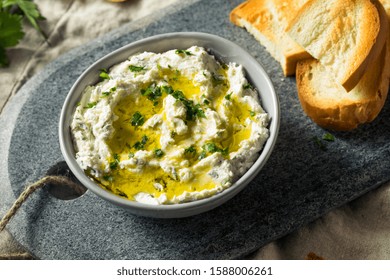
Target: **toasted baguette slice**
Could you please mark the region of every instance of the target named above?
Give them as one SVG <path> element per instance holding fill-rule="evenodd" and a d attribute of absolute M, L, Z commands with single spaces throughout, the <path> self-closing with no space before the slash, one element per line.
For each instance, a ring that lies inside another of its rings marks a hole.
<path fill-rule="evenodd" d="M 297 61 L 310 57 L 310 55 L 287 35 L 284 30 L 287 26 L 290 19 L 300 8 L 307 0 L 249 0 L 236 7 L 230 14 L 230 21 L 237 25 L 244 28 L 258 40 L 266 49 L 280 64 L 285 76 L 294 75 Z"/>
<path fill-rule="evenodd" d="M 380 0 L 380 1 L 385 9 L 388 16 L 389 18 L 390 16 L 390 0 Z"/>
<path fill-rule="evenodd" d="M 308 116 L 321 127 L 332 130 L 345 131 L 351 130 L 364 123 L 370 122 L 375 119 L 381 110 L 388 94 L 390 75 L 390 37 L 380 54 L 369 66 L 369 70 L 365 73 L 360 81 L 354 89 L 348 92 L 338 83 L 334 79 L 325 68 L 316 59 L 310 59 L 299 62 L 297 66 L 297 82 L 298 96 L 303 109 Z"/>
<path fill-rule="evenodd" d="M 289 24 L 295 17 L 297 13 L 309 0 L 271 0 L 267 2 L 267 6 L 269 10 L 270 10 L 272 14 L 277 16 L 277 23 L 278 21 L 283 32 L 285 30 Z"/>
<path fill-rule="evenodd" d="M 383 7 L 377 0 L 309 0 L 298 12 L 286 30 L 291 37 L 323 65 L 334 77 L 336 81 L 340 84 L 348 91 L 352 90 L 357 84 L 365 72 L 368 64 L 377 57 L 382 49 L 387 37 L 388 31 L 387 16 Z"/>

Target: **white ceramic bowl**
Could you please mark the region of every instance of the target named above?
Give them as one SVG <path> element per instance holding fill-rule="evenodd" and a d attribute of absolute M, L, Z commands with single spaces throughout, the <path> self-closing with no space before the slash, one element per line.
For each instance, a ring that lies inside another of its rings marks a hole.
<path fill-rule="evenodd" d="M 173 218 L 184 217 L 198 214 L 212 209 L 229 200 L 239 192 L 257 175 L 268 159 L 272 151 L 278 135 L 280 116 L 279 102 L 271 81 L 260 64 L 243 49 L 230 41 L 212 34 L 193 32 L 178 32 L 158 35 L 137 41 L 123 47 L 103 57 L 88 68 L 78 79 L 72 87 L 66 99 L 61 113 L 59 125 L 59 140 L 62 153 L 70 169 L 81 183 L 91 191 L 102 198 L 131 212 L 138 215 L 160 218 Z M 269 114 L 271 121 L 269 126 L 270 136 L 256 161 L 250 169 L 237 181 L 229 188 L 218 194 L 201 200 L 172 205 L 149 205 L 128 200 L 114 194 L 102 188 L 89 178 L 78 165 L 75 159 L 75 151 L 71 140 L 70 125 L 75 108 L 85 87 L 97 83 L 99 69 L 110 67 L 125 60 L 130 56 L 143 51 L 164 52 L 173 49 L 185 49 L 195 45 L 203 47 L 224 63 L 233 62 L 243 65 L 248 80 L 259 92 L 263 108 Z"/>

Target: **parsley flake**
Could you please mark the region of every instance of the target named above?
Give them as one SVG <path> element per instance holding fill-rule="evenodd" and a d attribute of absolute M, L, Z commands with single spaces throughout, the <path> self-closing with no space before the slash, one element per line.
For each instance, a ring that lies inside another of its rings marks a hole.
<path fill-rule="evenodd" d="M 164 93 L 168 94 L 172 94 L 174 91 L 172 87 L 170 86 L 162 86 L 162 89 Z"/>
<path fill-rule="evenodd" d="M 202 151 L 198 158 L 200 160 L 206 157 L 207 154 L 206 151 Z"/>
<path fill-rule="evenodd" d="M 140 126 L 144 124 L 145 119 L 143 115 L 138 111 L 134 113 L 131 120 L 131 125 L 134 126 Z"/>
<path fill-rule="evenodd" d="M 321 139 L 315 136 L 316 137 L 312 137 L 312 139 L 314 142 L 321 150 L 326 151 L 327 149 L 327 148 L 321 140 Z"/>
<path fill-rule="evenodd" d="M 106 97 L 110 95 L 112 93 L 116 91 L 116 87 L 112 87 L 109 91 L 103 92 L 102 93 L 103 96 Z"/>
<path fill-rule="evenodd" d="M 179 90 L 172 91 L 174 90 L 170 86 L 165 89 L 175 98 L 183 103 L 186 108 L 186 120 L 192 121 L 195 120 L 195 117 L 206 118 L 204 111 L 201 109 L 201 105 L 197 104 L 195 105 L 193 101 L 186 98 L 183 92 Z"/>
<path fill-rule="evenodd" d="M 101 71 L 100 72 L 99 76 L 102 80 L 109 79 L 110 79 L 110 76 L 108 74 L 107 69 L 103 68 L 99 70 Z"/>
<path fill-rule="evenodd" d="M 113 176 L 111 175 L 104 175 L 103 178 L 106 182 L 107 181 L 112 182 L 113 180 Z"/>
<path fill-rule="evenodd" d="M 188 55 L 190 55 L 188 56 L 193 55 L 190 51 L 178 49 L 178 50 L 175 51 L 175 53 L 180 55 L 183 54 Z"/>
<path fill-rule="evenodd" d="M 143 149 L 149 138 L 145 135 L 144 135 L 141 140 L 142 141 L 137 141 L 134 145 L 133 147 L 138 150 L 139 150 Z"/>
<path fill-rule="evenodd" d="M 253 90 L 254 89 L 252 85 L 248 83 L 244 85 L 243 88 L 244 89 L 252 89 Z"/>
<path fill-rule="evenodd" d="M 157 86 L 154 83 L 147 88 L 145 89 L 141 89 L 141 95 L 145 96 L 150 100 L 155 102 L 152 104 L 157 105 L 158 103 L 159 102 L 155 103 L 158 98 L 162 96 L 161 88 Z"/>
<path fill-rule="evenodd" d="M 196 149 L 194 145 L 191 145 L 191 146 L 187 148 L 184 150 L 184 154 L 187 155 L 194 156 L 196 153 Z"/>
<path fill-rule="evenodd" d="M 88 105 L 83 108 L 88 109 L 94 108 L 97 104 L 97 102 L 91 102 L 87 104 Z"/>
<path fill-rule="evenodd" d="M 118 154 L 114 154 L 114 160 L 109 163 L 110 169 L 113 170 L 117 169 L 119 162 L 120 162 Z"/>
<path fill-rule="evenodd" d="M 329 133 L 325 133 L 322 138 L 323 140 L 332 142 L 335 141 L 335 137 L 331 134 Z"/>
<path fill-rule="evenodd" d="M 206 143 L 203 147 L 204 150 L 208 152 L 213 153 L 217 151 L 217 147 L 215 143 Z"/>
<path fill-rule="evenodd" d="M 155 148 L 154 153 L 157 158 L 161 158 L 164 154 L 164 152 L 160 149 L 156 149 Z"/>
<path fill-rule="evenodd" d="M 145 70 L 145 67 L 143 66 L 130 65 L 129 68 L 130 71 L 133 72 L 139 72 Z"/>
<path fill-rule="evenodd" d="M 215 143 L 209 142 L 211 143 L 207 143 L 201 148 L 206 152 L 211 153 L 220 152 L 223 156 L 227 156 L 228 154 L 228 148 L 223 148 L 225 149 L 219 148 Z"/>

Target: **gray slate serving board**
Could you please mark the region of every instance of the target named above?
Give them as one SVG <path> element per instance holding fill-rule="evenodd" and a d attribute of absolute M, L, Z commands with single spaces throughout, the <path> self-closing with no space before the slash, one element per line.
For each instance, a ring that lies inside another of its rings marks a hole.
<path fill-rule="evenodd" d="M 300 227 L 372 189 L 390 179 L 390 105 L 388 101 L 380 115 L 373 123 L 349 133 L 335 133 L 336 141 L 325 143 L 328 151 L 322 151 L 312 140 L 313 136 L 321 138 L 325 131 L 311 122 L 302 111 L 297 97 L 294 78 L 284 78 L 277 62 L 244 30 L 232 25 L 229 21 L 229 13 L 241 0 L 190 1 L 161 13 L 161 17 L 153 22 L 146 20 L 133 23 L 68 53 L 46 67 L 44 71 L 29 81 L 9 103 L 0 118 L 0 144 L 1 212 L 2 216 L 26 185 L 43 176 L 50 167 L 63 159 L 59 149 L 57 128 L 60 111 L 67 92 L 80 74 L 92 63 L 104 55 L 130 42 L 156 34 L 178 31 L 196 31 L 212 33 L 229 39 L 245 48 L 262 64 L 274 83 L 276 91 L 280 99 L 282 112 L 280 134 L 274 151 L 265 167 L 247 188 L 229 202 L 207 213 L 184 219 L 159 220 L 134 216 L 100 199 L 88 191 L 79 198 L 65 201 L 57 199 L 44 190 L 38 192 L 29 199 L 8 226 L 11 234 L 38 258 L 47 259 L 223 259 L 240 258 L 270 242 Z"/>

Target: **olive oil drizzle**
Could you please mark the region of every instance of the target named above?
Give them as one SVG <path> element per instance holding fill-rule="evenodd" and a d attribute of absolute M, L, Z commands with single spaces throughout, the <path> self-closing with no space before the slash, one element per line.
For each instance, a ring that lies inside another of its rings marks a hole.
<path fill-rule="evenodd" d="M 133 200 L 138 193 L 147 193 L 156 198 L 164 194 L 170 200 L 186 192 L 190 192 L 215 189 L 216 184 L 207 173 L 211 170 L 211 166 L 205 167 L 201 170 L 195 170 L 191 167 L 205 157 L 215 152 L 219 152 L 228 159 L 229 153 L 239 150 L 241 141 L 250 138 L 251 128 L 245 125 L 245 119 L 253 117 L 248 105 L 239 102 L 228 92 L 229 86 L 225 69 L 221 67 L 218 72 L 212 74 L 213 98 L 205 99 L 199 85 L 195 84 L 192 80 L 183 75 L 177 69 L 159 67 L 160 86 L 155 82 L 144 85 L 140 92 L 129 94 L 120 100 L 114 109 L 114 113 L 118 118 L 113 122 L 114 134 L 107 142 L 112 154 L 112 158 L 108 159 L 110 166 L 110 172 L 104 175 L 101 179 L 95 178 L 103 187 L 120 196 Z M 140 167 L 139 161 L 132 171 L 120 166 L 120 162 L 135 158 L 137 151 L 152 151 L 150 159 L 163 160 L 170 152 L 163 150 L 160 143 L 161 133 L 159 129 L 151 128 L 146 128 L 142 125 L 155 114 L 163 114 L 163 99 L 169 94 L 174 97 L 185 105 L 187 110 L 186 123 L 189 128 L 187 135 L 171 135 L 175 142 L 173 149 L 183 149 L 183 157 L 173 161 L 175 171 L 181 168 L 180 164 L 186 159 L 193 176 L 188 182 L 181 181 L 176 171 L 168 174 L 160 166 L 153 166 L 146 162 Z M 220 106 L 227 106 L 229 121 L 222 124 L 223 128 L 228 132 L 226 137 L 207 143 L 202 146 L 193 141 L 190 146 L 188 139 L 193 139 L 193 128 L 197 117 L 207 122 L 205 112 L 206 108 L 217 111 Z M 133 66 L 132 71 L 139 71 L 144 70 Z"/>

